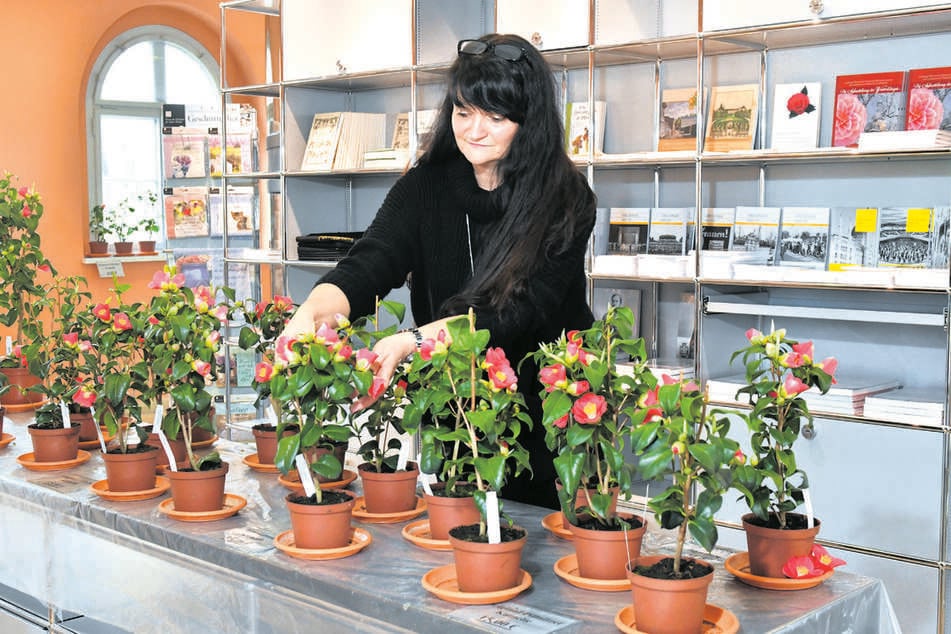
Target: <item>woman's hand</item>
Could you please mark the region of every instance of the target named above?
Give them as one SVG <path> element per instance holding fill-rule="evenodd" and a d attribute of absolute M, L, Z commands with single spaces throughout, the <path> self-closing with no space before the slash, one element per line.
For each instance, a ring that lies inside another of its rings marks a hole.
<path fill-rule="evenodd" d="M 377 354 L 375 377 L 388 386 L 392 380 L 398 366 L 416 350 L 415 336 L 410 332 L 400 332 L 378 340 L 372 351 Z M 369 407 L 378 397 L 366 396 L 355 400 L 351 410 L 353 414 Z"/>

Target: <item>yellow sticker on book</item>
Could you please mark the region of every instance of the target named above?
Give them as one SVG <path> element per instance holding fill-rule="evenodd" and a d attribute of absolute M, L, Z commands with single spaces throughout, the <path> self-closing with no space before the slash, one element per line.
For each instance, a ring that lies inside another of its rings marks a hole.
<path fill-rule="evenodd" d="M 907 212 L 906 226 L 905 231 L 909 233 L 928 233 L 931 229 L 931 214 L 932 210 L 929 208 L 909 208 Z"/>
<path fill-rule="evenodd" d="M 868 232 L 873 232 L 877 231 L 877 208 L 861 208 L 856 209 L 855 224 L 855 231 L 863 233 Z"/>

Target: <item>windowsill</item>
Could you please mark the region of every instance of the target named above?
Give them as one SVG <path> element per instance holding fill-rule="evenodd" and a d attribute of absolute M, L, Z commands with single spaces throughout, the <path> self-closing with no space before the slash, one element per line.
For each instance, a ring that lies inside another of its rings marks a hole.
<path fill-rule="evenodd" d="M 136 254 L 121 256 L 116 256 L 112 254 L 100 256 L 94 256 L 84 255 L 82 262 L 85 264 L 96 264 L 106 262 L 110 262 L 133 263 L 140 262 L 144 263 L 149 262 L 163 262 L 167 261 L 167 255 L 163 252 L 156 252 L 158 253 L 144 255 Z"/>

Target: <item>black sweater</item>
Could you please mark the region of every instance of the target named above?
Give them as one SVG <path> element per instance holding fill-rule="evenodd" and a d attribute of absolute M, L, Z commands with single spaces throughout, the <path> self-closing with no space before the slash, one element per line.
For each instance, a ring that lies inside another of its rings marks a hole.
<path fill-rule="evenodd" d="M 461 158 L 446 165 L 428 164 L 412 168 L 394 184 L 369 228 L 344 259 L 320 280 L 340 287 L 350 302 L 350 318 L 373 314 L 375 297 L 383 297 L 411 277 L 410 294 L 414 320 L 418 325 L 446 316 L 439 308 L 471 278 L 470 234 L 473 260 L 478 268 L 481 246 L 504 211 L 495 207 L 491 194 L 478 187 L 471 164 Z M 554 340 L 565 330 L 589 328 L 594 318 L 588 305 L 584 261 L 588 240 L 593 226 L 595 199 L 580 173 L 578 179 L 588 194 L 583 219 L 574 240 L 560 253 L 549 256 L 530 281 L 528 292 L 516 302 L 514 308 L 501 314 L 491 309 L 475 307 L 476 327 L 491 331 L 491 345 L 502 347 L 514 367 L 540 343 Z M 534 423 L 533 433 L 521 440 L 531 453 L 536 487 L 527 486 L 525 491 L 508 490 L 506 497 L 554 507 L 557 503 L 553 488 L 542 482 L 555 479 L 550 453 L 545 449 L 535 364 L 524 363 L 519 374 L 519 390 L 525 395 Z M 531 491 L 540 484 L 546 492 Z"/>

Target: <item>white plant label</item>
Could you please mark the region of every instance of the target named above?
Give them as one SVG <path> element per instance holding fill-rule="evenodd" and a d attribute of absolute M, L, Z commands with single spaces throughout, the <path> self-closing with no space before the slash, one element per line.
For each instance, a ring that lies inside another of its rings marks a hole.
<path fill-rule="evenodd" d="M 426 494 L 432 496 L 433 494 L 431 484 L 437 481 L 435 474 L 430 474 L 423 472 L 421 468 L 417 479 L 418 479 Z M 422 464 L 421 458 L 421 454 L 418 453 L 416 457 L 417 466 Z"/>
<path fill-rule="evenodd" d="M 168 439 L 162 429 L 159 427 L 155 433 L 157 434 L 169 462 L 169 467 L 171 471 L 177 472 L 178 470 L 174 455 L 170 445 Z"/>
<path fill-rule="evenodd" d="M 496 491 L 487 491 L 485 499 L 488 540 L 489 544 L 499 544 L 501 541 L 500 524 L 500 519 L 497 495 Z"/>
<path fill-rule="evenodd" d="M 100 445 L 102 453 L 107 453 L 107 449 L 102 430 L 99 424 L 95 424 L 97 435 Z M 96 422 L 96 417 L 95 408 L 91 406 L 90 410 L 94 423 Z M 119 433 L 122 433 L 120 424 L 120 429 Z"/>
<path fill-rule="evenodd" d="M 265 415 L 267 423 L 273 425 L 278 425 L 278 417 L 275 411 L 273 402 L 267 407 L 265 409 Z"/>
<path fill-rule="evenodd" d="M 803 489 L 803 498 L 806 514 L 807 524 L 807 528 L 814 528 L 814 512 L 809 491 L 808 489 Z"/>
<path fill-rule="evenodd" d="M 306 496 L 310 497 L 316 495 L 316 487 L 308 464 L 304 455 L 298 454 L 295 458 L 295 464 L 303 486 Z"/>
<path fill-rule="evenodd" d="M 398 457 L 396 468 L 397 471 L 402 471 L 406 469 L 406 466 L 409 459 L 409 453 L 410 449 L 408 441 L 401 444 L 400 451 Z"/>
<path fill-rule="evenodd" d="M 12 355 L 13 345 L 13 340 L 12 336 L 8 335 L 5 339 L 5 356 L 9 356 Z"/>
<path fill-rule="evenodd" d="M 155 410 L 154 420 L 152 429 L 153 433 L 158 433 L 158 430 L 160 430 L 164 414 L 163 405 L 160 403 L 156 405 Z"/>
<path fill-rule="evenodd" d="M 71 426 L 70 412 L 66 403 L 60 400 L 60 406 L 61 414 L 63 421 L 64 428 L 70 428 Z"/>

